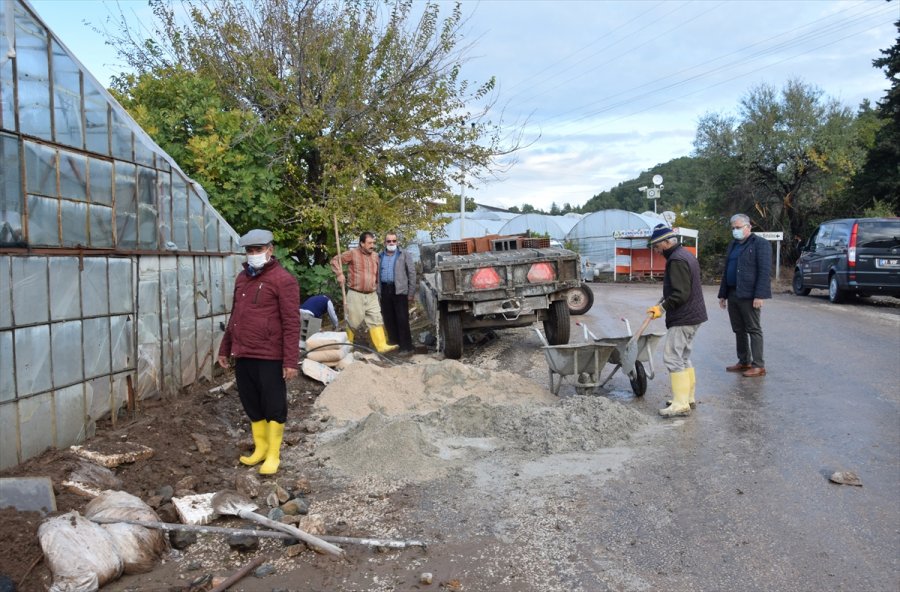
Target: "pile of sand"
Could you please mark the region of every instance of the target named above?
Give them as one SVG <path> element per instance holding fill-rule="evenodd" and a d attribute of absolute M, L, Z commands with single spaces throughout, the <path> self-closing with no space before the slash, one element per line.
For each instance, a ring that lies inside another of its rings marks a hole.
<path fill-rule="evenodd" d="M 450 359 L 440 362 L 384 368 L 362 363 L 353 364 L 323 391 L 316 404 L 320 412 L 350 425 L 322 433 L 316 456 L 329 466 L 351 476 L 374 476 L 411 482 L 425 481 L 444 476 L 477 458 L 500 451 L 537 455 L 590 451 L 609 446 L 626 439 L 647 421 L 640 413 L 600 396 L 576 396 L 559 399 L 534 383 L 507 372 L 496 372 L 470 367 Z"/>
<path fill-rule="evenodd" d="M 339 421 L 359 421 L 374 412 L 389 416 L 410 413 L 422 414 L 437 410 L 457 400 L 474 395 L 491 404 L 520 403 L 553 404 L 558 399 L 532 381 L 505 371 L 491 371 L 468 366 L 454 360 L 445 359 L 385 368 L 365 363 L 352 364 L 340 373 L 337 379 L 326 387 L 316 401 L 316 408 L 322 415 L 329 416 Z"/>

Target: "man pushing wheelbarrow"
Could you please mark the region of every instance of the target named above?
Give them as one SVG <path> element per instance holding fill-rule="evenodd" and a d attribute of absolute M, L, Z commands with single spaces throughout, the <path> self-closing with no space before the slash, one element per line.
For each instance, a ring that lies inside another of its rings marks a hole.
<path fill-rule="evenodd" d="M 647 313 L 657 320 L 665 313 L 667 332 L 664 350 L 664 363 L 670 374 L 672 398 L 667 407 L 658 411 L 664 417 L 687 416 L 696 405 L 695 400 L 696 381 L 694 368 L 690 359 L 693 341 L 700 325 L 708 319 L 701 286 L 699 264 L 696 258 L 680 244 L 676 235 L 672 229 L 660 224 L 654 228 L 648 245 L 653 251 L 664 256 L 666 260 L 662 302 L 648 309 Z"/>

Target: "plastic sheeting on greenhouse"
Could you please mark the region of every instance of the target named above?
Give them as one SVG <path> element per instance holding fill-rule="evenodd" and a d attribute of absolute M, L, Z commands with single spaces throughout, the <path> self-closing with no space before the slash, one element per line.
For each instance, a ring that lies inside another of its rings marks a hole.
<path fill-rule="evenodd" d="M 575 224 L 566 237 L 570 244 L 599 272 L 615 272 L 616 267 L 631 267 L 631 255 L 616 254 L 616 249 L 647 249 L 647 240 L 655 226 L 665 222 L 662 218 L 621 210 L 611 209 L 590 213 Z"/>
<path fill-rule="evenodd" d="M 567 234 L 572 225 L 565 225 L 570 218 L 566 219 L 562 216 L 555 216 L 533 213 L 521 214 L 507 221 L 500 230 L 498 234 L 505 235 L 519 234 L 529 232 L 533 235 L 544 236 L 562 241 L 565 240 Z"/>
<path fill-rule="evenodd" d="M 52 446 L 65 447 L 91 436 L 96 421 L 104 416 L 117 417 L 119 409 L 141 399 L 165 394 L 174 396 L 199 378 L 212 378 L 214 353 L 221 339 L 241 256 L 236 233 L 211 206 L 202 188 L 189 179 L 51 32 L 25 0 L 0 0 L 0 23 L 14 25 L 0 29 L 0 469 L 15 465 Z"/>

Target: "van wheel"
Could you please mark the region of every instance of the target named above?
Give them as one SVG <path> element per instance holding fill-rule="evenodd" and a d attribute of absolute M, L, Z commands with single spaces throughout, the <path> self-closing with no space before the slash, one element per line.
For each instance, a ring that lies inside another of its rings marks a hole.
<path fill-rule="evenodd" d="M 840 303 L 844 301 L 844 292 L 840 289 L 836 275 L 837 274 L 832 274 L 829 279 L 829 287 L 828 289 L 830 302 L 835 303 Z"/>
<path fill-rule="evenodd" d="M 794 273 L 792 284 L 793 292 L 795 295 L 802 296 L 806 296 L 810 294 L 811 289 L 804 286 L 802 272 L 797 268 Z"/>

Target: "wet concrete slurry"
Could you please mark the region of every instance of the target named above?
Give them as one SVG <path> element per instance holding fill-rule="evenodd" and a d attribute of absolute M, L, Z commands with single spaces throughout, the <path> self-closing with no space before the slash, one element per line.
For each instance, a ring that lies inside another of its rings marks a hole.
<path fill-rule="evenodd" d="M 723 370 L 737 359 L 726 311 L 719 310 L 713 287 L 704 290 L 711 320 L 702 326 L 694 348 L 699 407 L 690 418 L 656 421 L 647 438 L 619 475 L 598 487 L 595 503 L 584 503 L 578 546 L 583 568 L 577 586 L 593 590 L 900 590 L 900 309 L 864 303 L 834 306 L 822 298 L 780 294 L 766 303 L 763 312 L 767 377 L 750 379 Z M 594 284 L 597 305 L 583 319 L 596 334 L 621 334 L 618 316 L 627 315 L 635 327 L 646 307 L 658 297 L 658 287 Z M 612 397 L 652 414 L 668 395 L 668 381 L 658 349 L 659 371 L 642 400 L 632 396 L 624 379 L 614 379 Z M 826 478 L 836 470 L 852 470 L 861 477 L 864 487 L 836 486 Z"/>

